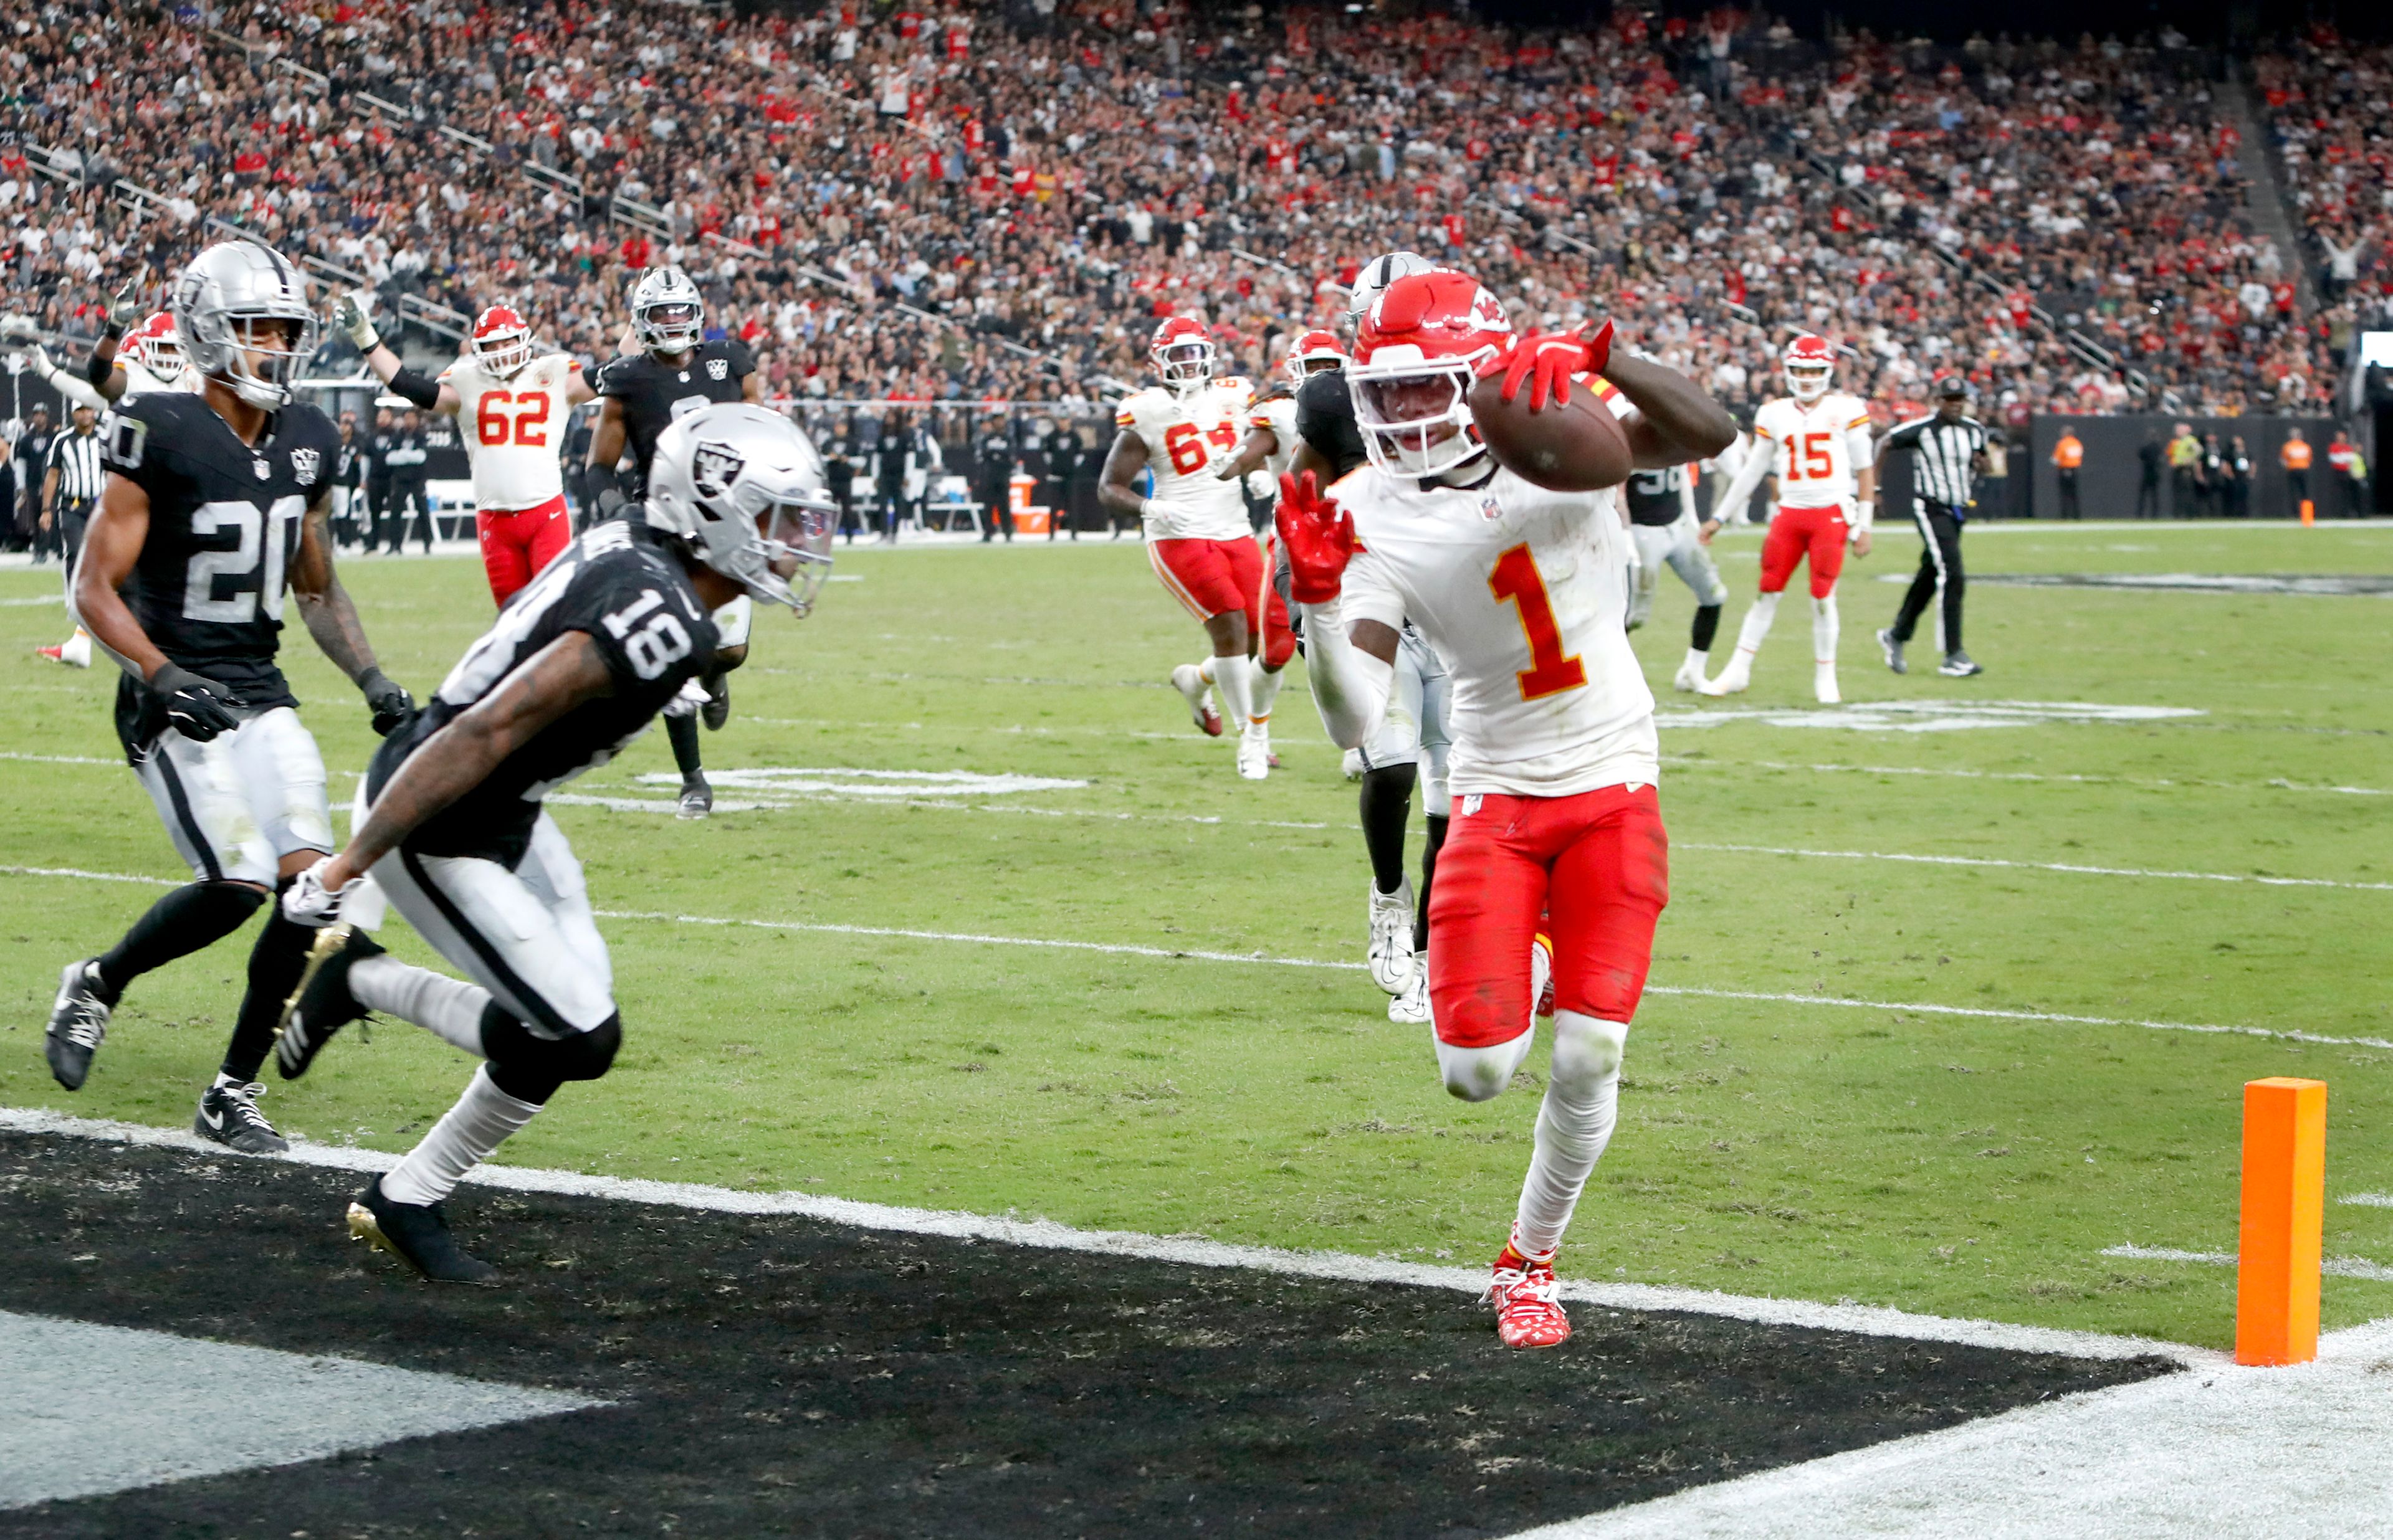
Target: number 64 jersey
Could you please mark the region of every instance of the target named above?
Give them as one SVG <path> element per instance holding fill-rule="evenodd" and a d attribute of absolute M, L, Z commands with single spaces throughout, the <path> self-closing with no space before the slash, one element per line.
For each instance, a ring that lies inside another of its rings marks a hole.
<path fill-rule="evenodd" d="M 1654 701 L 1625 631 L 1632 549 L 1610 492 L 1547 491 L 1500 467 L 1473 487 L 1433 485 L 1393 477 L 1367 464 L 1337 482 L 1332 495 L 1353 516 L 1361 550 L 1347 566 L 1340 607 L 1346 623 L 1370 619 L 1400 630 L 1408 618 L 1447 666 L 1451 679 L 1449 788 L 1452 793 L 1563 797 L 1625 783 L 1654 784 L 1659 777 Z"/>
<path fill-rule="evenodd" d="M 1161 387 L 1146 387 L 1125 398 L 1117 408 L 1117 426 L 1136 434 L 1145 447 L 1154 486 L 1145 520 L 1145 532 L 1150 540 L 1235 541 L 1251 537 L 1241 483 L 1216 478 L 1214 462 L 1235 453 L 1247 433 L 1247 417 L 1256 394 L 1249 380 L 1225 375 L 1181 395 Z"/>
<path fill-rule="evenodd" d="M 638 737 L 687 682 L 713 668 L 720 638 L 710 611 L 695 592 L 680 558 L 642 525 L 610 519 L 577 538 L 501 609 L 496 624 L 468 649 L 413 722 L 384 741 L 368 772 L 368 795 L 376 800 L 399 765 L 439 729 L 490 694 L 510 673 L 568 633 L 582 632 L 595 641 L 613 681 L 613 694 L 582 703 L 517 748 L 481 783 L 415 831 L 404 847 L 419 855 L 483 857 L 515 868 L 527 852 L 545 793 L 611 759 Z"/>

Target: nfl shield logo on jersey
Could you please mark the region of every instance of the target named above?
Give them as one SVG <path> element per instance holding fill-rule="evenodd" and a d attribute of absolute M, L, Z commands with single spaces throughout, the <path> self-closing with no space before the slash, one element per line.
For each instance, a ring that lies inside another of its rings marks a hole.
<path fill-rule="evenodd" d="M 256 478 L 262 480 L 268 479 L 271 474 L 268 463 L 262 455 L 254 459 L 254 471 Z"/>
<path fill-rule="evenodd" d="M 1501 518 L 1503 511 L 1499 502 L 1492 494 L 1483 498 L 1480 511 L 1484 519 L 1491 523 Z"/>
<path fill-rule="evenodd" d="M 727 378 L 728 367 L 726 359 L 707 359 L 706 366 L 707 373 L 711 379 L 720 382 Z"/>
<path fill-rule="evenodd" d="M 320 451 L 311 448 L 295 448 L 291 452 L 292 468 L 295 477 L 301 481 L 311 483 L 315 480 L 320 462 Z"/>

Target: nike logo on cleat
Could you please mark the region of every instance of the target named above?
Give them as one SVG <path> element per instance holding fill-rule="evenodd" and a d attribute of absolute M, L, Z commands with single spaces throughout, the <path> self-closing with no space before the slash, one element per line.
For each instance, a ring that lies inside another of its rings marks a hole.
<path fill-rule="evenodd" d="M 211 1129 L 221 1129 L 224 1125 L 224 1117 L 222 1114 L 203 1106 L 201 1110 L 201 1117 Z"/>

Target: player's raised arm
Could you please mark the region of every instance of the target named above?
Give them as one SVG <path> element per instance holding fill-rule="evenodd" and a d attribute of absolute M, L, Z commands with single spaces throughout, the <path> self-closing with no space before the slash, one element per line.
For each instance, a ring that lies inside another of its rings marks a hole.
<path fill-rule="evenodd" d="M 334 568 L 329 524 L 332 487 L 328 480 L 320 490 L 302 522 L 298 548 L 289 567 L 289 582 L 304 623 L 320 648 L 360 689 L 373 713 L 373 727 L 378 736 L 386 736 L 413 714 L 415 705 L 409 692 L 382 673 L 355 607 Z"/>
<path fill-rule="evenodd" d="M 426 411 L 455 414 L 461 404 L 457 393 L 445 383 L 438 382 L 403 364 L 393 351 L 384 346 L 360 294 L 346 293 L 334 303 L 333 323 L 357 346 L 372 372 L 394 392 Z"/>
<path fill-rule="evenodd" d="M 1602 375 L 1637 409 L 1621 422 L 1638 469 L 1665 469 L 1717 455 L 1736 440 L 1736 424 L 1726 409 L 1686 376 L 1652 359 L 1615 351 L 1602 368 Z"/>
<path fill-rule="evenodd" d="M 578 358 L 570 359 L 566 392 L 566 399 L 569 408 L 577 408 L 597 398 L 598 393 L 582 361 Z"/>
<path fill-rule="evenodd" d="M 1098 492 L 1100 502 L 1111 511 L 1144 517 L 1145 501 L 1133 487 L 1134 479 L 1148 467 L 1148 451 L 1141 436 L 1126 427 L 1118 432 L 1103 467 Z"/>

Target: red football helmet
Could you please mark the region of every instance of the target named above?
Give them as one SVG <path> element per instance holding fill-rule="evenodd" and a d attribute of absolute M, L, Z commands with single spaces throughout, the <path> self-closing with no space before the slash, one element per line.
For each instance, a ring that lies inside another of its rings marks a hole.
<path fill-rule="evenodd" d="M 1789 392 L 1798 403 L 1808 405 L 1821 398 L 1830 387 L 1837 362 L 1836 347 L 1825 339 L 1813 333 L 1798 336 L 1785 347 L 1782 359 L 1782 368 Z"/>
<path fill-rule="evenodd" d="M 1315 366 L 1325 369 L 1340 367 L 1346 362 L 1346 355 L 1335 335 L 1326 331 L 1314 330 L 1303 333 L 1290 348 L 1281 363 L 1291 384 L 1301 385 L 1305 377 L 1317 371 Z"/>
<path fill-rule="evenodd" d="M 178 334 L 171 313 L 164 311 L 152 313 L 129 335 L 120 352 L 127 361 L 137 362 L 167 385 L 180 384 L 186 366 Z"/>
<path fill-rule="evenodd" d="M 474 359 L 494 376 L 503 380 L 511 378 L 530 362 L 533 354 L 530 330 L 517 310 L 503 305 L 486 307 L 476 320 L 469 343 Z"/>
<path fill-rule="evenodd" d="M 1149 351 L 1150 361 L 1166 385 L 1178 392 L 1201 386 L 1212 377 L 1215 356 L 1214 343 L 1205 326 L 1191 317 L 1173 316 L 1161 322 L 1154 333 Z"/>
<path fill-rule="evenodd" d="M 1446 268 L 1397 279 L 1363 315 L 1354 356 L 1346 371 L 1358 425 L 1372 463 L 1390 475 L 1417 477 L 1437 475 L 1484 452 L 1467 400 L 1478 368 L 1505 355 L 1513 342 L 1513 330 L 1496 297 L 1468 275 Z"/>

